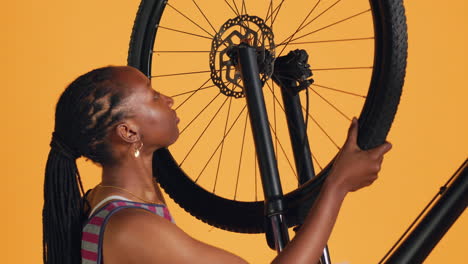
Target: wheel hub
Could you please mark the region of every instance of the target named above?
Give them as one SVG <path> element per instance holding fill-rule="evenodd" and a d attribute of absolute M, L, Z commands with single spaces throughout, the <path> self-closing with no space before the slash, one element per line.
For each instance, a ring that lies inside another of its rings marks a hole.
<path fill-rule="evenodd" d="M 245 96 L 242 83 L 240 81 L 241 75 L 238 63 L 237 46 L 242 43 L 246 43 L 255 48 L 257 52 L 257 62 L 259 67 L 260 79 L 263 82 L 269 79 L 273 73 L 273 69 L 275 58 L 275 51 L 274 36 L 272 31 L 261 18 L 256 16 L 242 15 L 226 21 L 223 25 L 213 39 L 209 58 L 209 62 L 212 81 L 220 90 L 224 95 L 237 98 L 241 98 Z"/>

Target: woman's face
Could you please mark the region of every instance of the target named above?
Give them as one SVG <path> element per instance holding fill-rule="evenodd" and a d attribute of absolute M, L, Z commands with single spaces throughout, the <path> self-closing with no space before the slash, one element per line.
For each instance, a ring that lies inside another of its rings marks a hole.
<path fill-rule="evenodd" d="M 150 81 L 145 75 L 135 68 L 129 67 L 122 67 L 117 72 L 117 77 L 122 85 L 123 84 L 121 88 L 126 96 L 124 103 L 130 112 L 130 119 L 137 125 L 141 140 L 145 147 L 157 149 L 162 147 L 166 147 L 175 142 L 179 135 L 179 131 L 178 127 L 179 119 L 176 114 L 175 110 L 172 109 L 174 102 L 172 98 L 162 94 L 153 89 Z"/>

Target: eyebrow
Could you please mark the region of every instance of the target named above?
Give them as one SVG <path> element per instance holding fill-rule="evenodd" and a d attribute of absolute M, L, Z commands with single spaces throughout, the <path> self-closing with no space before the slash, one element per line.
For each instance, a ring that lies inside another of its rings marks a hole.
<path fill-rule="evenodd" d="M 153 87 L 152 89 L 152 85 L 151 78 L 148 78 L 148 82 L 147 85 L 150 89 L 151 88 L 153 94 L 157 94 L 160 95 L 160 92 L 156 91 Z"/>
<path fill-rule="evenodd" d="M 161 95 L 159 94 L 161 93 L 156 90 L 152 89 L 152 93 L 156 95 Z"/>

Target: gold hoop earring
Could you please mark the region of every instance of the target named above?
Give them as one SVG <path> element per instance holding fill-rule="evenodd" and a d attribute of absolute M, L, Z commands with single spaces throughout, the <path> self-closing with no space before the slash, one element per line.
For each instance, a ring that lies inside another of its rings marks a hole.
<path fill-rule="evenodd" d="M 134 153 L 135 158 L 138 158 L 140 155 L 140 150 L 141 150 L 143 146 L 143 142 L 140 141 L 141 145 L 137 148 L 135 148 Z"/>

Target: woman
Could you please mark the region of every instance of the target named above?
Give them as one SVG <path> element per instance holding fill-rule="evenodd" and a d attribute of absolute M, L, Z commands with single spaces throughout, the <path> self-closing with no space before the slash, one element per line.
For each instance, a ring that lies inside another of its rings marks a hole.
<path fill-rule="evenodd" d="M 130 67 L 104 67 L 84 74 L 71 83 L 62 94 L 57 104 L 54 130 L 45 175 L 45 200 L 43 212 L 44 252 L 44 263 L 52 264 L 61 263 L 112 263 L 246 263 L 241 258 L 218 248 L 205 244 L 190 237 L 173 223 L 164 204 L 164 199 L 158 186 L 153 180 L 152 165 L 152 154 L 157 149 L 168 146 L 176 141 L 179 131 L 177 125 L 179 120 L 173 108 L 173 99 L 153 90 L 150 80 L 137 69 Z M 392 146 L 388 143 L 367 151 L 360 150 L 357 144 L 357 120 L 353 119 L 346 142 L 340 152 L 316 202 L 297 235 L 275 259 L 272 263 L 313 263 L 318 260 L 330 234 L 346 194 L 369 185 L 376 179 L 384 155 Z M 82 198 L 83 189 L 75 161 L 81 155 L 102 166 L 102 182 Z"/>

